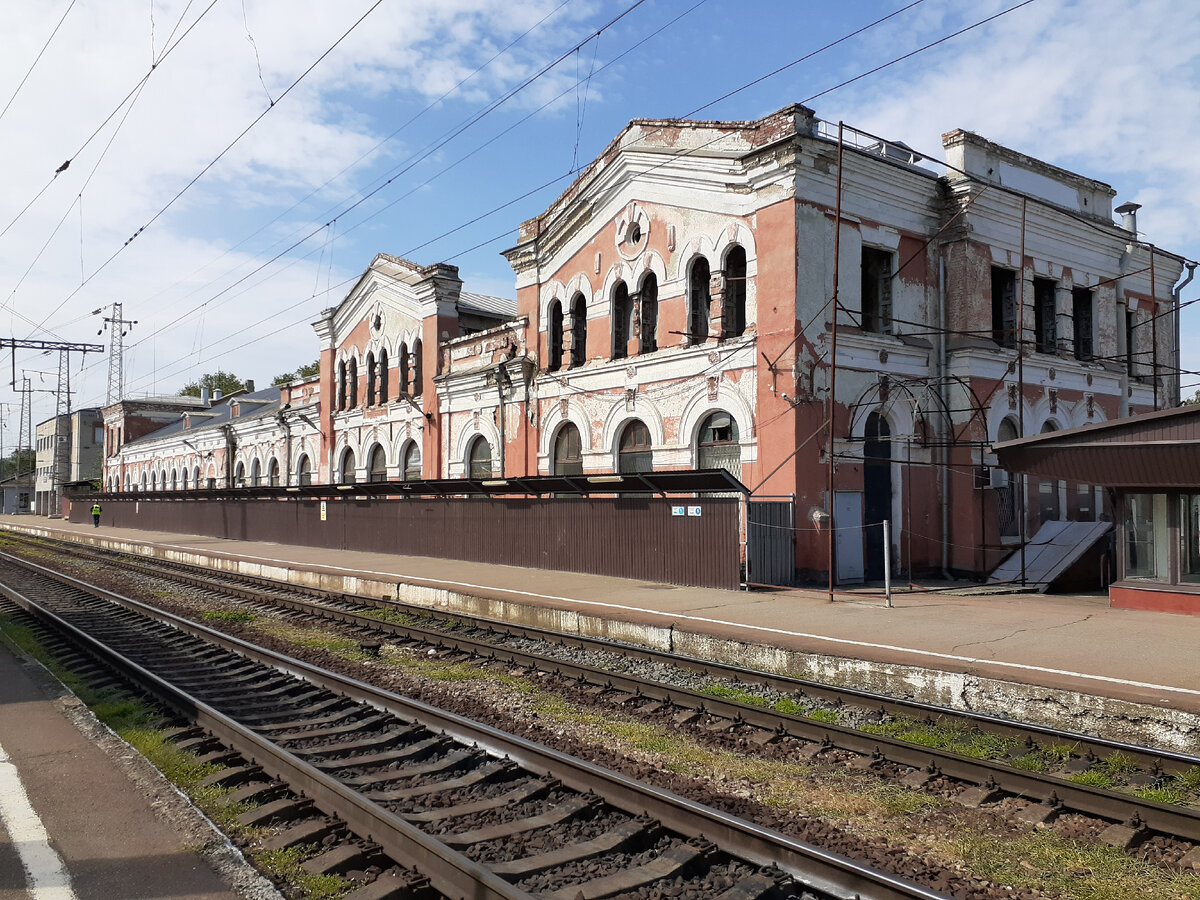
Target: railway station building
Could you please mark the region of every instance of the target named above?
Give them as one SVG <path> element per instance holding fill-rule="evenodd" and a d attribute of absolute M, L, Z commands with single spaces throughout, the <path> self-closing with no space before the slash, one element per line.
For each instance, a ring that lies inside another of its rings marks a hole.
<path fill-rule="evenodd" d="M 320 375 L 288 385 L 169 412 L 183 423 L 134 435 L 132 400 L 107 408 L 106 487 L 118 491 L 461 478 L 488 481 L 535 475 L 582 475 L 725 468 L 750 490 L 745 519 L 787 552 L 789 580 L 825 579 L 828 528 L 836 528 L 836 579 L 849 584 L 881 577 L 885 552 L 895 570 L 916 579 L 933 574 L 984 575 L 1045 521 L 1111 519 L 1111 497 L 1095 482 L 1065 478 L 1020 481 L 998 466 L 991 444 L 1168 408 L 1178 404 L 1178 295 L 1190 278 L 1182 258 L 1139 241 L 1134 203 L 1113 210 L 1114 189 L 958 129 L 943 136 L 944 162 L 931 162 L 903 144 L 825 122 L 798 104 L 754 121 L 633 120 L 547 209 L 519 226 L 515 245 L 504 252 L 515 274 L 515 301 L 468 292 L 455 267 L 377 255 L 340 305 L 319 313 Z M 883 547 L 883 520 L 891 522 L 891 546 Z"/>

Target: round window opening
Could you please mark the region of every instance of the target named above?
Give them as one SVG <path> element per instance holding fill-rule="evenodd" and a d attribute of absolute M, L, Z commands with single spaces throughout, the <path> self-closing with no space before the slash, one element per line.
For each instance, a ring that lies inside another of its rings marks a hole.
<path fill-rule="evenodd" d="M 629 225 L 627 233 L 627 242 L 636 245 L 640 240 L 642 235 L 642 231 L 639 223 L 635 221 Z"/>

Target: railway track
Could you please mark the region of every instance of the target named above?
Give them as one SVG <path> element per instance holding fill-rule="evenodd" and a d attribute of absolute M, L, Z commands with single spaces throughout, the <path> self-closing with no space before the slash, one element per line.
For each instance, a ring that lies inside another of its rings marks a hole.
<path fill-rule="evenodd" d="M 0 561 L 0 579 L 6 599 L 161 703 L 187 717 L 230 750 L 217 753 L 231 765 L 218 780 L 260 800 L 286 783 L 289 795 L 269 802 L 261 820 L 302 818 L 310 806 L 342 822 L 358 838 L 326 852 L 382 869 L 391 860 L 412 868 L 413 874 L 379 896 L 502 898 L 713 897 L 723 900 L 891 898 L 940 898 L 940 894 L 542 746 L 255 645 L 6 554 Z M 313 834 L 328 826 L 299 824 Z M 193 734 L 196 747 L 213 739 Z"/>
<path fill-rule="evenodd" d="M 1101 840 L 1131 849 L 1155 833 L 1192 844 L 1200 843 L 1200 813 L 1193 795 L 1186 804 L 1154 800 L 1154 791 L 1200 765 L 1200 757 L 947 709 L 804 680 L 765 674 L 662 652 L 435 611 L 377 598 L 331 594 L 258 578 L 250 579 L 178 564 L 155 565 L 121 553 L 121 565 L 144 575 L 188 585 L 226 602 L 233 598 L 247 609 L 339 623 L 368 647 L 384 640 L 415 648 L 430 647 L 449 659 L 491 662 L 546 672 L 589 686 L 634 709 L 656 712 L 669 711 L 680 726 L 700 718 L 707 729 L 739 731 L 759 745 L 786 737 L 800 742 L 799 757 L 815 757 L 838 749 L 855 755 L 851 765 L 869 769 L 893 767 L 908 786 L 957 782 L 957 799 L 970 807 L 993 803 L 1008 795 L 1030 801 L 1017 815 L 1029 824 L 1045 824 L 1068 811 L 1095 817 L 1108 823 Z M 988 759 L 908 741 L 887 733 L 886 723 L 898 721 L 955 723 L 996 737 L 1000 753 Z M 682 687 L 620 670 L 617 664 L 594 665 L 547 651 L 550 646 L 637 659 L 655 666 L 684 668 L 727 685 L 719 691 Z M 1086 773 L 1118 760 L 1126 784 L 1119 790 L 1088 783 Z M 818 712 L 857 709 L 848 719 L 869 720 L 865 728 L 835 723 Z M 74 544 L 72 552 L 112 560 L 112 551 L 82 550 Z M 770 703 L 753 691 L 765 688 L 782 698 Z M 1200 861 L 1200 851 L 1191 850 L 1186 859 Z M 1050 771 L 1031 769 L 1032 760 Z"/>

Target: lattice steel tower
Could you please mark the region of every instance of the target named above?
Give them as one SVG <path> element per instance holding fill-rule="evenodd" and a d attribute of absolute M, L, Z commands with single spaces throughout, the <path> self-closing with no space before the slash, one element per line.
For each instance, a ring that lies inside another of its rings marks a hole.
<path fill-rule="evenodd" d="M 137 324 L 137 320 L 127 320 L 123 319 L 121 302 L 113 302 L 111 315 L 103 317 L 104 325 L 97 334 L 102 334 L 105 329 L 110 329 L 109 367 L 106 406 L 121 400 L 123 396 L 124 384 L 123 361 L 123 339 L 133 325 Z M 93 314 L 98 315 L 103 313 L 104 309 L 96 309 Z"/>

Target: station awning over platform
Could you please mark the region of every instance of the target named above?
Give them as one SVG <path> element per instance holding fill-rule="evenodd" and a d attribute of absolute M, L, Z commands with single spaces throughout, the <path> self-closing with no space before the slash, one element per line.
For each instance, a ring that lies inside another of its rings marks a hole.
<path fill-rule="evenodd" d="M 1191 405 L 994 444 L 993 448 L 1001 468 L 1011 472 L 1123 489 L 1182 489 L 1200 486 L 1200 405 Z"/>
<path fill-rule="evenodd" d="M 180 499 L 227 498 L 315 497 L 328 498 L 338 496 L 371 497 L 504 496 L 584 496 L 596 494 L 650 493 L 662 496 L 671 495 L 749 493 L 749 489 L 725 469 L 706 469 L 617 474 L 595 474 L 478 479 L 464 478 L 290 486 L 268 486 L 166 491 L 128 491 L 106 494 L 115 498 Z"/>

